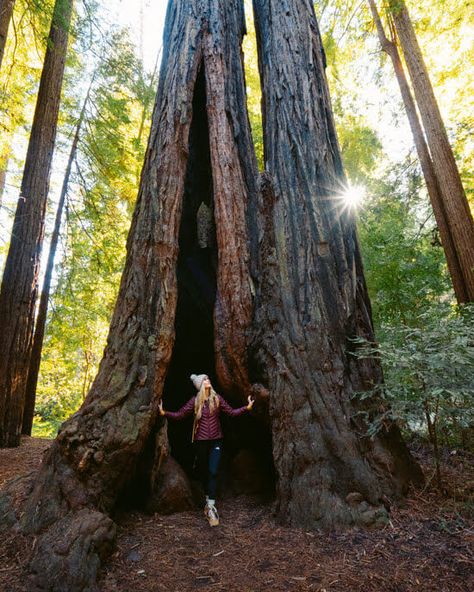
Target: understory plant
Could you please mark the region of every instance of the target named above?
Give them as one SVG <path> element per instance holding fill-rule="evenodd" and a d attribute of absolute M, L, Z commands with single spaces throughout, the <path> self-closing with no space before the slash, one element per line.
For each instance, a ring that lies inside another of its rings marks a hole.
<path fill-rule="evenodd" d="M 442 484 L 440 465 L 440 445 L 466 447 L 466 436 L 474 427 L 474 305 L 453 309 L 447 305 L 437 305 L 419 316 L 416 327 L 399 324 L 384 325 L 382 329 L 383 341 L 379 344 L 360 343 L 356 353 L 360 357 L 381 356 L 384 370 L 384 383 L 381 388 L 383 397 L 387 403 L 385 411 L 370 418 L 368 435 L 372 436 L 378 432 L 389 417 L 395 418 L 405 432 L 426 436 L 433 447 L 435 459 L 438 487 Z M 362 400 L 370 398 L 374 391 L 368 391 L 355 395 Z"/>

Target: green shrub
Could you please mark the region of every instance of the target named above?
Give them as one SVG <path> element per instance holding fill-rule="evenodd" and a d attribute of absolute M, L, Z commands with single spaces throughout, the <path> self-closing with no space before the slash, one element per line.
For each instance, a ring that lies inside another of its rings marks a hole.
<path fill-rule="evenodd" d="M 439 470 L 439 443 L 451 446 L 463 446 L 463 436 L 474 424 L 474 306 L 467 306 L 457 310 L 442 305 L 433 307 L 418 318 L 417 326 L 408 326 L 401 324 L 384 325 L 382 329 L 383 341 L 378 345 L 363 343 L 356 353 L 361 357 L 381 356 L 384 372 L 384 383 L 381 390 L 383 398 L 389 403 L 389 410 L 373 419 L 369 426 L 368 435 L 377 433 L 387 416 L 395 419 L 405 432 L 415 433 L 427 437 L 434 447 Z M 358 399 L 367 399 L 373 392 L 357 393 Z"/>

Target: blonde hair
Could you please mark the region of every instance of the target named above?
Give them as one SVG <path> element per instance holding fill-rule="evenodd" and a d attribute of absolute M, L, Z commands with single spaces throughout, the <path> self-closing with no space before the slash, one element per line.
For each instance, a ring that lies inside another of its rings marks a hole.
<path fill-rule="evenodd" d="M 204 381 L 203 379 L 200 390 L 196 396 L 194 408 L 195 414 L 195 418 L 198 422 L 202 415 L 202 409 L 206 399 L 205 394 L 205 390 Z M 219 398 L 217 394 L 211 385 L 210 389 L 209 400 L 210 414 L 214 413 L 219 406 Z"/>

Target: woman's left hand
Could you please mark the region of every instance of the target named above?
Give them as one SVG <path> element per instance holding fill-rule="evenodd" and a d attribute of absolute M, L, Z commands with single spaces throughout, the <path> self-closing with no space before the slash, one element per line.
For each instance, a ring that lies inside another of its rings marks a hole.
<path fill-rule="evenodd" d="M 250 411 L 253 407 L 255 400 L 250 396 L 248 396 L 248 401 L 247 410 Z"/>

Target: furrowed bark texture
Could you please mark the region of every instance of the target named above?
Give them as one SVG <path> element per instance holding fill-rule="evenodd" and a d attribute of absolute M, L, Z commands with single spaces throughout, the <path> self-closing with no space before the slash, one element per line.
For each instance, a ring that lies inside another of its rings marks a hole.
<path fill-rule="evenodd" d="M 18 446 L 20 441 L 25 392 L 31 348 L 41 251 L 44 235 L 45 215 L 51 168 L 68 40 L 68 32 L 72 10 L 72 0 L 56 0 L 40 84 L 34 119 L 29 142 L 21 188 L 12 231 L 11 240 L 3 277 L 0 295 L 0 447 Z"/>
<path fill-rule="evenodd" d="M 9 26 L 15 4 L 15 0 L 0 0 L 0 66 L 1 68 L 6 43 Z"/>
<path fill-rule="evenodd" d="M 423 57 L 405 2 L 401 0 L 389 0 L 389 6 L 410 76 L 432 159 L 433 165 L 442 195 L 448 223 L 463 276 L 467 297 L 464 301 L 474 301 L 474 222 L 451 147 Z"/>
<path fill-rule="evenodd" d="M 84 115 L 90 92 L 89 87 L 77 124 L 69 156 L 57 209 L 54 228 L 52 234 L 40 301 L 36 321 L 25 394 L 25 404 L 22 425 L 22 434 L 31 435 L 35 405 L 36 393 L 47 315 L 51 283 L 57 246 L 58 245 L 63 211 L 68 190 L 70 176 L 78 145 Z"/>
<path fill-rule="evenodd" d="M 25 531 L 39 534 L 38 551 L 33 563 L 39 584 L 50 590 L 95 590 L 95 565 L 113 540 L 113 524 L 109 517 L 155 427 L 159 402 L 174 343 L 178 284 L 176 271 L 188 156 L 193 99 L 198 73 L 204 69 L 208 94 L 207 109 L 212 166 L 214 206 L 218 248 L 217 292 L 215 308 L 216 344 L 216 361 L 222 382 L 230 381 L 244 389 L 247 384 L 245 362 L 247 325 L 252 317 L 245 218 L 245 210 L 250 191 L 255 190 L 254 161 L 245 104 L 239 99 L 246 94 L 240 48 L 244 24 L 241 0 L 174 0 L 169 3 L 164 34 L 164 53 L 158 91 L 138 198 L 127 245 L 127 258 L 105 352 L 97 376 L 82 408 L 66 422 L 46 455 L 25 506 L 21 526 Z M 153 443 L 157 456 L 167 443 L 158 434 Z M 74 566 L 82 561 L 83 569 L 72 573 L 68 565 L 74 558 Z M 56 540 L 50 552 L 45 542 Z"/>
<path fill-rule="evenodd" d="M 417 112 L 416 107 L 398 50 L 395 39 L 388 40 L 374 0 L 368 0 L 371 11 L 375 22 L 380 43 L 383 50 L 389 55 L 392 62 L 413 136 L 417 152 L 440 235 L 456 297 L 459 303 L 468 302 L 468 293 L 450 229 L 441 192 L 432 161 Z"/>
<path fill-rule="evenodd" d="M 370 305 L 367 294 L 352 215 L 341 207 L 338 197 L 344 186 L 344 178 L 324 68 L 325 57 L 312 3 L 308 0 L 254 0 L 263 95 L 265 163 L 273 185 L 274 196 L 258 205 L 263 218 L 260 223 L 261 243 L 273 243 L 273 249 L 264 246 L 264 256 L 274 269 L 273 277 L 264 274 L 258 288 L 257 317 L 268 332 L 259 335 L 261 348 L 257 352 L 269 386 L 274 458 L 277 475 L 278 514 L 283 520 L 296 525 L 330 527 L 353 523 L 376 524 L 386 520 L 383 498 L 400 494 L 411 479 L 421 479 L 421 473 L 406 449 L 396 428 L 390 425 L 372 441 L 365 437 L 365 425 L 351 399 L 356 392 L 381 382 L 381 368 L 373 361 L 359 361 L 350 354 L 351 340 L 359 335 L 373 340 Z M 267 196 L 273 192 L 267 185 Z"/>
<path fill-rule="evenodd" d="M 256 191 L 256 164 L 246 106 L 243 64 L 240 48 L 245 29 L 245 18 L 242 0 L 213 0 L 209 23 L 209 33 L 205 35 L 203 41 L 208 107 L 209 135 L 213 184 L 214 214 L 216 226 L 218 258 L 217 291 L 214 315 L 216 371 L 221 387 L 227 392 L 237 392 L 244 399 L 250 385 L 247 368 L 247 336 L 252 316 L 252 302 L 247 225 L 246 221 L 249 199 L 253 199 Z M 224 47 L 216 46 L 215 36 L 224 40 Z M 205 13 L 204 2 L 201 11 Z M 222 85 L 222 78 L 227 82 Z"/>

